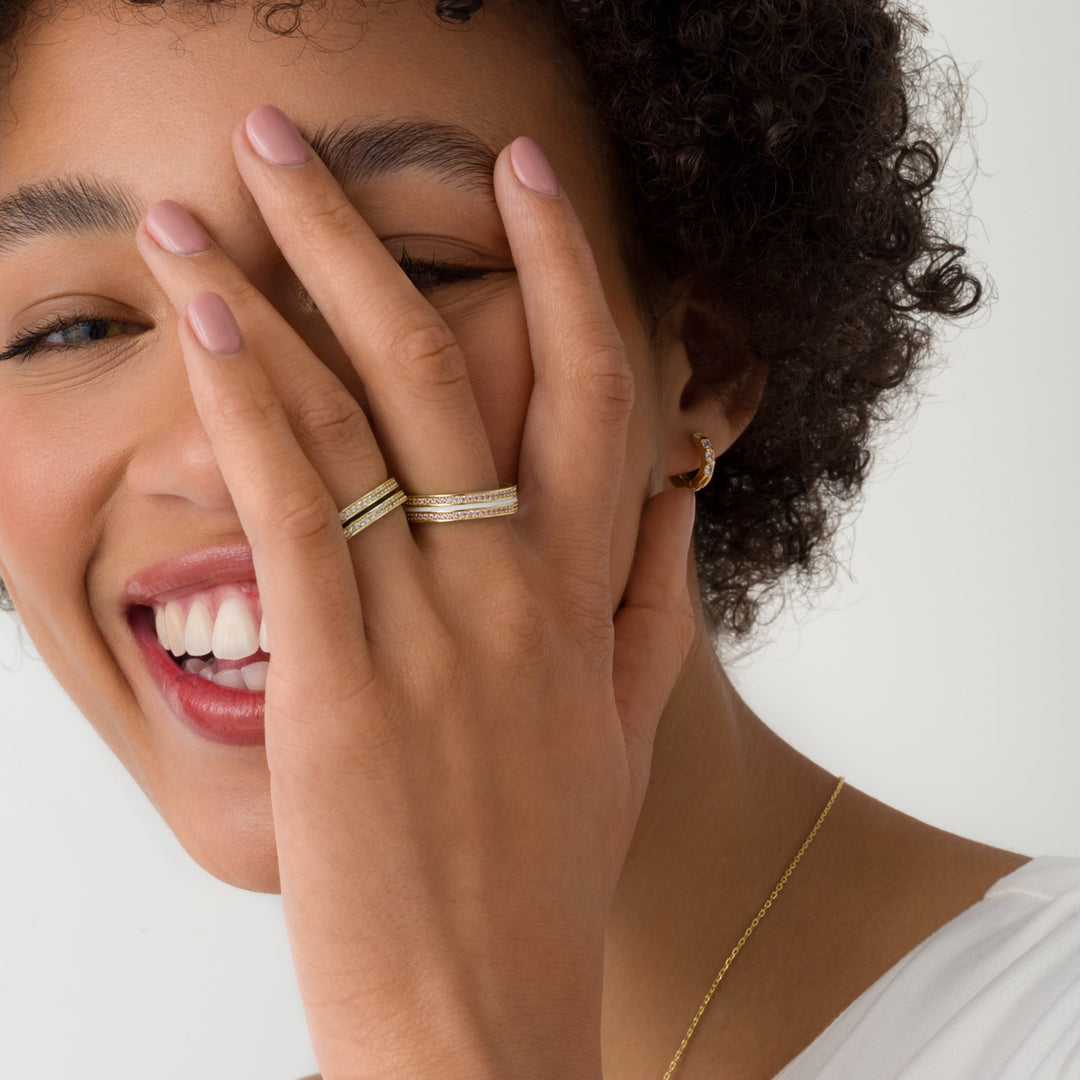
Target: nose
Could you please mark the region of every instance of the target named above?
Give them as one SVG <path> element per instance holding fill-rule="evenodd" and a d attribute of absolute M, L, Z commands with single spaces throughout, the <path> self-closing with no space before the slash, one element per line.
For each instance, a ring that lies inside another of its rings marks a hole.
<path fill-rule="evenodd" d="M 141 440 L 127 464 L 126 480 L 129 490 L 140 495 L 184 500 L 202 510 L 234 512 L 234 504 L 216 461 L 212 447 L 196 410 L 186 376 L 183 360 L 177 347 L 175 355 L 161 358 L 162 377 L 155 381 L 152 396 L 141 403 L 145 408 Z"/>

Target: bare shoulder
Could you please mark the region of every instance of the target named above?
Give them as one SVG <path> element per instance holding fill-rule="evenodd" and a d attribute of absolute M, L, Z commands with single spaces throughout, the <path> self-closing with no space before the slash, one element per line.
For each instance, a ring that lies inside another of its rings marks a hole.
<path fill-rule="evenodd" d="M 843 805 L 838 805 L 833 866 L 853 895 L 867 902 L 887 898 L 926 912 L 931 921 L 946 922 L 980 900 L 994 883 L 1029 861 L 1030 856 L 979 842 L 936 827 L 889 806 L 856 789 L 849 790 Z"/>
<path fill-rule="evenodd" d="M 834 960 L 843 955 L 845 963 L 831 967 L 839 984 L 835 989 L 840 999 L 851 1000 L 929 936 L 979 902 L 995 883 L 1029 861 L 1030 856 L 965 838 L 919 820 L 852 788 L 836 803 L 822 849 L 815 852 L 816 863 L 807 878 L 807 932 L 816 933 Z"/>

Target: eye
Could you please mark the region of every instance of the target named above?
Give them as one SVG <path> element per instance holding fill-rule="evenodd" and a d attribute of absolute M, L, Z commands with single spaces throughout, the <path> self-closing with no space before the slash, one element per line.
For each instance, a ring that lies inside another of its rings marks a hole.
<path fill-rule="evenodd" d="M 55 316 L 43 323 L 28 329 L 15 337 L 0 354 L 0 361 L 16 359 L 22 363 L 38 353 L 79 349 L 110 339 L 141 334 L 146 328 L 124 320 L 92 315 L 80 315 L 71 316 Z"/>
<path fill-rule="evenodd" d="M 397 260 L 402 269 L 421 293 L 428 293 L 437 288 L 459 282 L 480 280 L 493 271 L 482 268 L 438 261 L 434 256 L 430 260 L 412 257 L 407 250 L 403 248 Z"/>

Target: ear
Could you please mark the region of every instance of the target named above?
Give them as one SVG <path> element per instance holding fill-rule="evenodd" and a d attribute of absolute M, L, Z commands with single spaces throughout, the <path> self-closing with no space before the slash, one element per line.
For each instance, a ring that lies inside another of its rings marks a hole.
<path fill-rule="evenodd" d="M 6 578 L 2 566 L 0 566 L 0 612 L 5 611 L 14 611 L 14 603 L 6 584 Z"/>
<path fill-rule="evenodd" d="M 743 432 L 758 409 L 765 388 L 766 364 L 752 348 L 745 320 L 736 311 L 715 300 L 704 298 L 693 286 L 686 285 L 661 320 L 658 329 L 662 409 L 665 428 L 664 472 L 667 476 L 695 472 L 701 464 L 700 452 L 689 436 L 700 431 L 710 439 L 718 458 L 727 451 Z"/>

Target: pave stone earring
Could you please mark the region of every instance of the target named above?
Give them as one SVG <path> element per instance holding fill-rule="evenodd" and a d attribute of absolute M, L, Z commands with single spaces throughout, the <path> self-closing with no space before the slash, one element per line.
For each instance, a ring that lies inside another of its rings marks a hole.
<path fill-rule="evenodd" d="M 696 472 L 676 475 L 669 478 L 675 486 L 688 488 L 695 492 L 699 492 L 707 486 L 713 477 L 715 466 L 715 452 L 709 439 L 702 432 L 695 432 L 689 437 L 698 447 L 702 457 L 702 463 Z"/>

